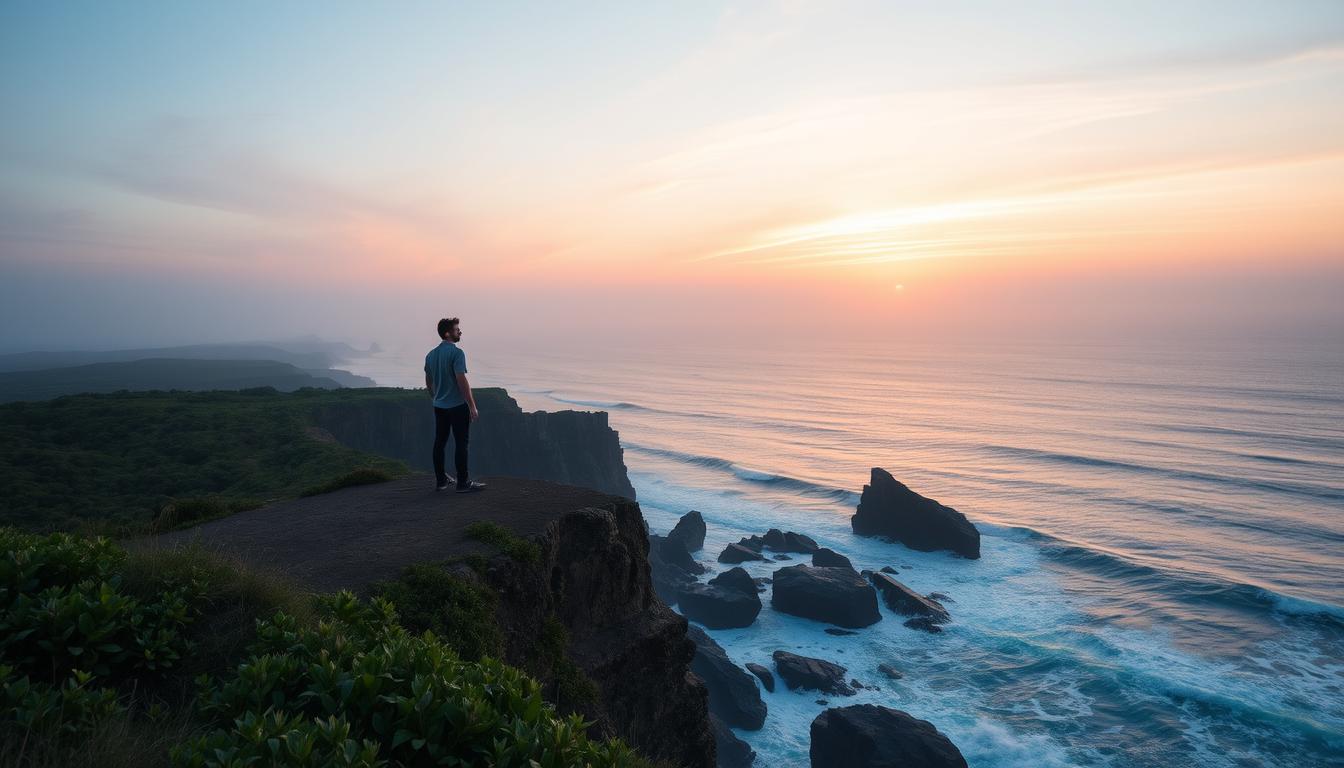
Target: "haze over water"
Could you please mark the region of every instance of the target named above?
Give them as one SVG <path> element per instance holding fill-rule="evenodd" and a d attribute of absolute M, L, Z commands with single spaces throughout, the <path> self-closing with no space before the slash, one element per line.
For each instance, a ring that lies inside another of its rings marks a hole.
<path fill-rule="evenodd" d="M 745 349 L 699 341 L 664 347 L 513 349 L 468 346 L 475 386 L 505 385 L 526 409 L 606 409 L 620 434 L 627 464 L 653 532 L 663 532 L 690 508 L 704 512 L 710 534 L 700 559 L 710 565 L 725 543 L 772 526 L 808 533 L 865 568 L 902 565 L 901 579 L 918 590 L 948 593 L 954 624 L 940 637 L 909 630 L 891 617 L 854 637 L 831 637 L 818 625 L 765 610 L 752 628 L 712 632 L 736 662 L 766 662 L 777 647 L 835 660 L 866 684 L 882 685 L 852 700 L 887 703 L 934 722 L 962 748 L 972 765 L 1324 765 L 1338 760 L 1344 743 L 1344 348 L 1327 342 L 1270 345 L 1230 342 L 1163 346 L 847 344 L 804 340 L 774 349 Z M 985 536 L 983 559 L 967 561 L 852 536 L 848 521 L 871 466 L 883 466 L 913 489 L 964 511 Z M 783 688 L 766 698 L 771 714 L 763 731 L 741 732 L 768 765 L 806 765 L 808 723 L 823 707 Z M 409 346 L 359 368 L 383 384 L 416 386 L 423 350 Z M 894 684 L 875 672 L 884 661 L 905 671 Z M 753 575 L 765 575 L 780 563 L 750 564 Z"/>

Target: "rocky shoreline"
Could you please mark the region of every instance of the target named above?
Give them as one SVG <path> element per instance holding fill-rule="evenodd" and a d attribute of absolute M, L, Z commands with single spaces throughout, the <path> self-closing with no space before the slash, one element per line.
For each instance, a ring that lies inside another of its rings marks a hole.
<path fill-rule="evenodd" d="M 760 730 L 769 715 L 760 691 L 774 692 L 777 680 L 791 691 L 824 697 L 847 697 L 880 684 L 858 680 L 845 665 L 779 648 L 769 659 L 773 667 L 755 661 L 739 664 L 698 624 L 710 630 L 751 628 L 764 608 L 831 625 L 824 631 L 841 637 L 892 616 L 911 629 L 937 634 L 953 619 L 942 593 L 921 595 L 901 582 L 894 566 L 858 572 L 845 554 L 823 547 L 806 534 L 775 529 L 728 544 L 715 559 L 728 568 L 701 582 L 708 569 L 692 554 L 703 549 L 706 525 L 700 512 L 689 511 L 666 536 L 649 535 L 652 583 L 661 598 L 693 622 L 687 633 L 697 646 L 692 668 L 709 689 L 708 708 L 718 752 L 717 765 L 726 768 L 743 768 L 753 764 L 755 754 L 730 729 Z M 906 766 L 948 768 L 967 765 L 959 750 L 933 725 L 895 709 L 870 704 L 829 707 L 829 698 L 818 698 L 817 703 L 827 707 L 811 722 L 811 766 Z M 946 550 L 954 556 L 974 559 L 980 556 L 979 532 L 960 512 L 911 491 L 881 468 L 874 468 L 851 523 L 856 535 L 884 537 L 922 551 Z M 797 555 L 811 560 L 777 568 L 767 577 L 754 578 L 740 565 L 791 560 Z M 902 673 L 887 663 L 869 672 L 891 681 L 902 678 Z"/>

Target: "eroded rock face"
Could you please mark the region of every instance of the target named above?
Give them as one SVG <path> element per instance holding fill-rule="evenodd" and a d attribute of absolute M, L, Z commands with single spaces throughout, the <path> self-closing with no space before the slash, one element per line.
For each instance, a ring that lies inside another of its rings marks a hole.
<path fill-rule="evenodd" d="M 848 628 L 859 628 L 871 625 L 881 619 L 874 588 L 856 572 L 849 568 L 818 568 L 805 565 L 798 565 L 777 569 L 772 586 L 772 606 L 775 610 Z"/>
<path fill-rule="evenodd" d="M 708 701 L 709 711 L 731 726 L 752 730 L 762 728 L 767 710 L 752 676 L 730 660 L 724 650 L 700 628 L 691 625 L 687 631 L 696 648 L 691 669 L 704 683 L 709 692 Z"/>
<path fill-rule="evenodd" d="M 747 627 L 754 622 L 762 607 L 755 582 L 741 567 L 735 567 L 710 580 L 707 584 L 693 584 L 683 590 L 679 604 L 682 613 L 688 618 L 712 629 Z"/>
<path fill-rule="evenodd" d="M 684 591 L 697 583 L 696 576 L 665 560 L 661 555 L 662 547 L 650 543 L 648 557 L 653 587 L 661 600 L 668 605 L 678 604 Z"/>
<path fill-rule="evenodd" d="M 718 562 L 733 564 L 751 561 L 761 561 L 766 559 L 760 553 L 740 544 L 729 544 L 722 553 L 718 556 Z"/>
<path fill-rule="evenodd" d="M 773 656 L 779 676 L 791 690 L 799 689 L 814 690 L 837 695 L 854 695 L 855 691 L 845 682 L 846 668 L 825 660 L 803 656 L 780 650 L 774 652 Z"/>
<path fill-rule="evenodd" d="M 556 702 L 561 711 L 575 711 L 594 722 L 596 735 L 619 736 L 649 758 L 705 768 L 713 765 L 714 739 L 709 724 L 706 688 L 690 670 L 696 647 L 688 637 L 686 620 L 667 607 L 655 594 L 650 573 L 644 521 L 636 502 L 615 499 L 607 506 L 585 508 L 559 514 L 535 540 L 542 554 L 537 563 L 524 563 L 501 555 L 491 559 L 484 578 L 498 595 L 497 618 L 505 637 L 505 660 L 537 676 L 546 687 L 551 669 L 538 663 L 544 656 L 537 644 L 548 621 L 559 620 L 569 634 L 568 656 L 597 686 L 596 701 Z"/>
<path fill-rule="evenodd" d="M 668 534 L 666 538 L 679 540 L 688 552 L 695 552 L 703 548 L 706 531 L 706 525 L 700 512 L 693 510 L 680 518 L 678 522 Z"/>
<path fill-rule="evenodd" d="M 821 548 L 812 553 L 812 565 L 816 567 L 834 567 L 853 568 L 851 561 L 845 556 L 838 553 L 828 548 Z"/>
<path fill-rule="evenodd" d="M 718 768 L 746 768 L 754 763 L 756 754 L 747 743 L 738 738 L 722 720 L 712 714 L 710 718 L 716 745 Z"/>
<path fill-rule="evenodd" d="M 884 536 L 900 542 L 913 549 L 924 551 L 950 550 L 964 557 L 975 559 L 980 557 L 980 537 L 977 529 L 958 511 L 912 491 L 883 469 L 873 467 L 869 484 L 865 485 L 856 513 L 851 519 L 854 534 L 868 536 Z"/>
<path fill-rule="evenodd" d="M 606 412 L 555 411 L 524 412 L 505 390 L 498 388 L 472 388 L 482 417 L 471 429 L 471 468 L 473 476 L 502 475 L 555 481 L 632 498 L 636 495 L 628 476 L 617 431 L 610 428 Z M 402 460 L 421 470 L 431 469 L 429 447 L 433 440 L 434 423 L 423 392 L 388 390 L 388 397 L 372 403 L 366 398 L 353 398 L 347 403 L 334 403 L 317 408 L 313 414 L 314 424 L 348 447 Z"/>
<path fill-rule="evenodd" d="M 812 768 L 967 768 L 967 764 L 957 747 L 931 724 L 894 709 L 867 704 L 827 709 L 812 722 L 810 755 Z"/>
<path fill-rule="evenodd" d="M 915 617 L 904 624 L 913 628 L 937 632 L 937 625 L 951 621 L 950 615 L 942 605 L 935 601 L 920 595 L 904 585 L 889 574 L 879 572 L 871 575 L 872 582 L 881 594 L 886 605 L 891 609 L 903 615 Z"/>

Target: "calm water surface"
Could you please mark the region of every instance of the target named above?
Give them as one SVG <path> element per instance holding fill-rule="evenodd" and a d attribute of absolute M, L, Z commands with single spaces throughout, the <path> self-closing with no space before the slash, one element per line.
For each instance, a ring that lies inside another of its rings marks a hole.
<path fill-rule="evenodd" d="M 701 510 L 711 530 L 700 558 L 710 566 L 724 544 L 774 526 L 808 533 L 865 568 L 898 565 L 902 580 L 917 590 L 946 592 L 955 622 L 939 637 L 907 629 L 891 617 L 851 638 L 826 636 L 821 625 L 765 610 L 752 628 L 711 632 L 736 661 L 766 663 L 778 647 L 834 660 L 862 681 L 882 687 L 836 703 L 874 702 L 901 708 L 936 724 L 960 746 L 971 765 L 1252 766 L 1344 765 L 1344 345 L 1208 345 L 1188 348 L 923 346 L 892 343 L 760 350 L 694 345 L 621 349 L 509 350 L 468 346 L 474 385 L 505 385 L 525 408 L 608 410 L 650 526 L 662 533 L 690 508 Z M 871 466 L 883 466 L 910 487 L 963 511 L 982 531 L 983 559 L 972 562 L 851 535 L 848 520 Z M 823 706 L 781 687 L 765 697 L 771 713 L 762 731 L 738 733 L 757 749 L 759 766 L 807 765 L 807 726 Z M 355 368 L 387 386 L 418 386 L 425 344 L 356 363 Z M 889 662 L 906 674 L 893 683 L 875 671 Z M 782 563 L 751 565 L 762 576 Z"/>

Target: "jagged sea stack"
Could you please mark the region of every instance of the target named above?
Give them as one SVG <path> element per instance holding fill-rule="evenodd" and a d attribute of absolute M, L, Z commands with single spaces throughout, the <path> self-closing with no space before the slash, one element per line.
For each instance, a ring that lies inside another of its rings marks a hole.
<path fill-rule="evenodd" d="M 967 763 L 957 747 L 929 722 L 917 719 L 902 711 L 869 704 L 827 709 L 818 716 L 811 725 L 810 765 L 814 768 L 967 768 Z"/>
<path fill-rule="evenodd" d="M 855 515 L 851 519 L 854 534 L 866 536 L 885 536 L 920 551 L 950 550 L 966 558 L 978 559 L 980 555 L 980 537 L 977 529 L 958 511 L 912 491 L 882 468 L 873 467 L 869 484 L 865 486 Z"/>

